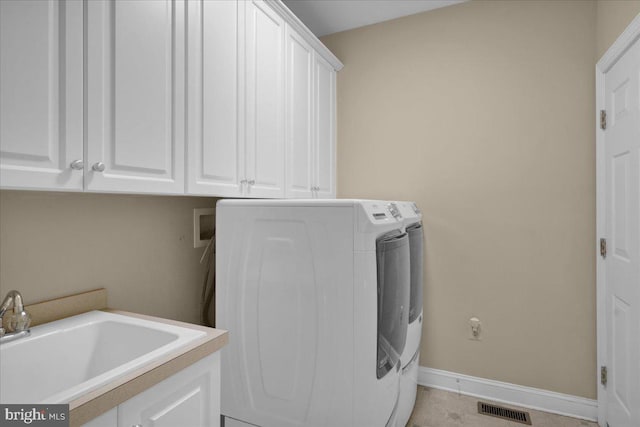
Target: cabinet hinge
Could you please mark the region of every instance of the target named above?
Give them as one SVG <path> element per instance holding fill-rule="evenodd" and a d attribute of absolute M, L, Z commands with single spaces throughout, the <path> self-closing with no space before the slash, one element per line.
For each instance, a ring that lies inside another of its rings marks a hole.
<path fill-rule="evenodd" d="M 605 238 L 601 238 L 600 241 L 600 254 L 603 259 L 606 258 L 607 254 L 607 242 Z"/>
<path fill-rule="evenodd" d="M 605 130 L 607 126 L 607 115 L 606 110 L 601 110 L 600 113 L 600 128 L 603 130 Z"/>
<path fill-rule="evenodd" d="M 602 385 L 605 386 L 607 385 L 607 367 L 605 366 L 601 366 L 600 375 L 600 380 Z"/>

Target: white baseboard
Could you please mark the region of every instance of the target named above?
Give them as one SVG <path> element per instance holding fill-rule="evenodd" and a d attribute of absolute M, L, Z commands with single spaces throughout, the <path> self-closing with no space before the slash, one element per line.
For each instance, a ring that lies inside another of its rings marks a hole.
<path fill-rule="evenodd" d="M 466 395 L 488 400 L 553 413 L 593 421 L 597 420 L 598 405 L 596 400 L 498 381 L 491 380 L 420 366 L 418 376 L 418 385 L 455 392 Z"/>

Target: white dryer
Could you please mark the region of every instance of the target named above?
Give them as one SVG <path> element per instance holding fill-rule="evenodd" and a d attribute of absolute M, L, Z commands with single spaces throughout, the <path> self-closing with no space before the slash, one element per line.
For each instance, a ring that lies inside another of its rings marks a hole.
<path fill-rule="evenodd" d="M 409 237 L 410 247 L 410 305 L 406 344 L 401 357 L 401 365 L 400 392 L 397 413 L 397 427 L 405 427 L 414 408 L 417 391 L 417 384 L 423 316 L 423 240 L 422 213 L 414 202 L 394 202 L 403 220 L 406 233 Z"/>
<path fill-rule="evenodd" d="M 226 426 L 294 427 L 395 427 L 401 365 L 400 358 L 404 349 L 409 312 L 409 238 L 403 231 L 403 221 L 392 214 L 388 202 L 348 200 L 223 200 L 217 203 L 216 220 L 217 249 L 216 270 L 216 326 L 229 331 L 229 343 L 222 351 L 222 388 L 221 411 Z"/>

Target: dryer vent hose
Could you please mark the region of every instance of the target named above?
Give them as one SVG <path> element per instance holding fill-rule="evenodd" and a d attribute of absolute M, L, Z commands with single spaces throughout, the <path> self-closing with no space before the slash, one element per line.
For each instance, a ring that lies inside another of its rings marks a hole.
<path fill-rule="evenodd" d="M 200 263 L 205 263 L 206 267 L 203 282 L 201 300 L 201 323 L 206 326 L 215 327 L 215 228 L 213 234 L 201 258 Z"/>

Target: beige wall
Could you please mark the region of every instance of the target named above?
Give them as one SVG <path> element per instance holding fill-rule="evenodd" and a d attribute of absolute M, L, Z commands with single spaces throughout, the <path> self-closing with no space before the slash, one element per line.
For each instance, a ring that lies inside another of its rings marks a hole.
<path fill-rule="evenodd" d="M 324 37 L 323 41 L 346 65 L 338 76 L 338 196 L 416 200 L 425 215 L 426 246 L 425 309 L 421 365 L 590 398 L 596 397 L 595 277 L 595 188 L 594 85 L 596 2 L 572 1 L 475 1 Z M 468 319 L 474 315 L 482 319 L 482 341 L 469 341 Z"/>
<path fill-rule="evenodd" d="M 640 11 L 640 0 L 597 0 L 597 37 L 596 50 L 597 58 L 600 58 Z"/>
<path fill-rule="evenodd" d="M 58 297 L 105 286 L 108 292 L 108 303 L 111 307 L 191 322 L 199 322 L 199 302 L 204 269 L 199 263 L 204 248 L 193 249 L 193 208 L 215 207 L 215 199 L 203 198 L 30 192 L 22 191 L 0 191 L 0 294 L 5 295 L 8 290 L 15 288 L 22 293 L 27 303 Z"/>

